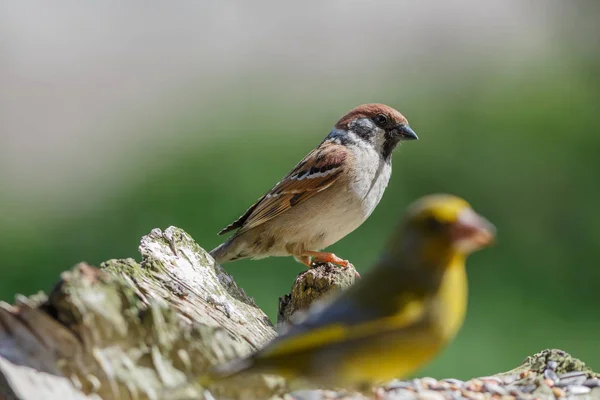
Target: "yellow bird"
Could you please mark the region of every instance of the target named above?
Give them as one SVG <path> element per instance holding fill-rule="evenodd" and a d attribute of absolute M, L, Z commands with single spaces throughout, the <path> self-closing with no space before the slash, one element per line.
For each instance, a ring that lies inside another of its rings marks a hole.
<path fill-rule="evenodd" d="M 465 261 L 468 254 L 490 244 L 496 235 L 494 226 L 475 212 L 465 200 L 451 195 L 430 195 L 420 199 L 411 205 L 377 263 L 367 275 L 324 307 L 309 314 L 305 320 L 294 326 L 253 355 L 215 368 L 212 373 L 212 379 L 219 379 L 249 372 L 281 375 L 304 386 L 355 389 L 364 390 L 378 383 L 407 376 L 430 360 L 455 336 L 464 319 L 467 302 L 467 279 L 465 269 Z"/>

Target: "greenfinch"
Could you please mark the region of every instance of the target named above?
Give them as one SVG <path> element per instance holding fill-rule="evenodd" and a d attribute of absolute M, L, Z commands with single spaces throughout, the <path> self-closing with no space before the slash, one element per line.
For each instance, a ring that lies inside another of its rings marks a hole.
<path fill-rule="evenodd" d="M 451 195 L 430 195 L 420 199 L 411 205 L 376 264 L 364 278 L 319 309 L 309 313 L 305 319 L 287 330 L 259 351 L 246 358 L 228 363 L 213 370 L 211 381 L 244 373 L 263 373 L 280 375 L 305 387 L 326 387 L 364 390 L 378 383 L 407 376 L 433 358 L 456 334 L 463 322 L 467 304 L 467 278 L 465 270 L 465 259 L 470 253 L 490 244 L 496 235 L 494 226 L 475 212 L 465 200 Z"/>

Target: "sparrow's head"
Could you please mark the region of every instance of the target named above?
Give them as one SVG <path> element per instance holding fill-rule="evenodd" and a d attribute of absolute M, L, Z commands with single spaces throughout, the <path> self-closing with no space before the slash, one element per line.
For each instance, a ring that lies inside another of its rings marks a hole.
<path fill-rule="evenodd" d="M 331 135 L 335 136 L 346 135 L 352 140 L 373 146 L 377 149 L 385 160 L 390 160 L 392 152 L 400 141 L 419 139 L 416 134 L 409 125 L 405 117 L 396 110 L 384 104 L 365 104 L 357 107 L 349 112 L 337 122 Z"/>
<path fill-rule="evenodd" d="M 466 201 L 458 197 L 445 194 L 437 194 L 423 197 L 414 202 L 408 209 L 395 237 L 389 244 L 388 251 L 397 258 L 411 259 L 419 263 L 442 266 L 447 265 L 449 260 L 457 256 L 463 258 L 475 251 L 488 246 L 495 240 L 495 227 L 483 217 L 476 213 Z"/>

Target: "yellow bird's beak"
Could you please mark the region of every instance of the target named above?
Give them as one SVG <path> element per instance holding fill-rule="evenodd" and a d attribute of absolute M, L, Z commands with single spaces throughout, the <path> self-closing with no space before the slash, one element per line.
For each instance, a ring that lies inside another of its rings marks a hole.
<path fill-rule="evenodd" d="M 486 219 L 474 211 L 470 208 L 466 208 L 460 212 L 457 220 L 453 225 L 451 229 L 451 234 L 453 243 L 457 250 L 466 254 L 470 253 L 493 244 L 496 234 L 496 227 Z"/>

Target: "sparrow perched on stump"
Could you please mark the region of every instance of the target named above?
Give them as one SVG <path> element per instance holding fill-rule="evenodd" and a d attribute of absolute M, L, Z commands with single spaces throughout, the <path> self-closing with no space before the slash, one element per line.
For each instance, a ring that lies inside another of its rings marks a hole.
<path fill-rule="evenodd" d="M 371 214 L 381 199 L 390 179 L 392 152 L 400 142 L 419 139 L 404 116 L 391 107 L 381 104 L 365 104 L 352 109 L 338 121 L 325 139 L 303 159 L 278 183 L 247 210 L 242 216 L 219 232 L 221 234 L 237 230 L 228 240 L 210 252 L 219 264 L 244 258 L 259 259 L 272 256 L 291 256 L 308 267 L 314 262 L 330 262 L 346 268 L 352 264 L 332 253 L 320 251 L 335 243 L 359 227 Z"/>

